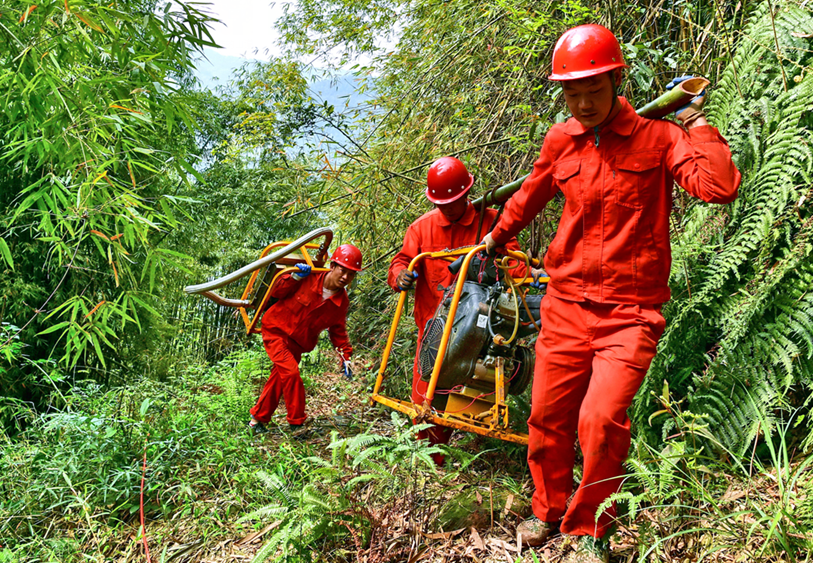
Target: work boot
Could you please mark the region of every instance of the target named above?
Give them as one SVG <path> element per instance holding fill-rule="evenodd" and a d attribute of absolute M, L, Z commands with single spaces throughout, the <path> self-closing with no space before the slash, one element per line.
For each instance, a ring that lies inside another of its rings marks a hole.
<path fill-rule="evenodd" d="M 562 563 L 609 563 L 609 546 L 608 535 L 602 538 L 595 538 L 589 535 L 579 536 L 570 536 L 569 539 L 574 547 L 574 550 L 569 553 L 562 559 Z"/>
<path fill-rule="evenodd" d="M 556 524 L 543 521 L 535 516 L 532 516 L 519 524 L 517 528 L 517 534 L 518 540 L 523 546 L 530 547 L 536 547 L 541 546 L 556 529 Z"/>

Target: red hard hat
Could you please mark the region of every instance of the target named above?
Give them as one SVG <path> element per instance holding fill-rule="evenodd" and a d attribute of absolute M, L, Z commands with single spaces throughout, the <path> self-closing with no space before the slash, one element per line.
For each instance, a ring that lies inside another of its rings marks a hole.
<path fill-rule="evenodd" d="M 554 49 L 553 56 L 552 73 L 548 78 L 554 81 L 562 81 L 578 79 L 601 74 L 617 68 L 626 67 L 618 41 L 611 31 L 601 25 L 593 24 L 588 24 L 573 28 L 565 32 L 559 39 Z"/>
<path fill-rule="evenodd" d="M 343 244 L 337 248 L 333 253 L 330 260 L 349 269 L 357 272 L 362 270 L 362 253 L 358 248 L 351 244 Z"/>
<path fill-rule="evenodd" d="M 442 157 L 431 165 L 428 172 L 427 181 L 426 197 L 435 204 L 448 204 L 467 194 L 474 182 L 474 178 L 468 171 L 463 163 L 455 157 Z"/>

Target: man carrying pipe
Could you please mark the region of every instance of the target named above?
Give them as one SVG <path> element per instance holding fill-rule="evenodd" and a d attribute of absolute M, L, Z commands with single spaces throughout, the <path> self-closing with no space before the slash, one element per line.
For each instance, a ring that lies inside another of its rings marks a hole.
<path fill-rule="evenodd" d="M 314 350 L 321 332 L 326 329 L 333 346 L 339 350 L 344 377 L 351 379 L 352 373 L 349 363 L 353 350 L 347 335 L 346 322 L 349 300 L 345 289 L 362 268 L 362 255 L 359 249 L 350 244 L 343 244 L 332 253 L 329 271 L 311 275 L 311 267 L 303 263 L 296 266 L 298 271 L 284 275 L 274 286 L 270 295 L 278 300 L 264 313 L 261 329 L 264 347 L 273 364 L 271 373 L 255 405 L 250 411 L 251 417 L 249 425 L 255 434 L 267 432 L 266 426 L 283 397 L 287 408 L 287 420 L 292 431 L 302 428 L 306 420 L 305 405 L 305 392 L 298 366 L 302 354 Z"/>
<path fill-rule="evenodd" d="M 443 296 L 442 288 L 451 285 L 454 276 L 447 267 L 449 263 L 445 260 L 428 258 L 422 261 L 414 272 L 407 270 L 411 260 L 420 253 L 476 245 L 492 227 L 497 211 L 490 208 L 484 208 L 482 219 L 478 218 L 478 210 L 469 202 L 468 194 L 474 183 L 474 178 L 461 161 L 453 157 L 443 157 L 434 162 L 429 168 L 427 179 L 426 197 L 436 208 L 421 216 L 410 225 L 406 232 L 402 249 L 392 258 L 388 274 L 388 284 L 397 291 L 405 291 L 415 288 L 414 316 L 418 329 L 418 343 L 422 341 L 427 322 L 432 318 Z M 428 383 L 422 380 L 420 370 L 419 347 L 415 357 L 413 372 L 412 402 L 417 405 L 425 404 Z M 428 438 L 431 444 L 446 444 L 453 433 L 450 428 L 435 425 L 427 431 L 418 432 L 418 439 Z M 507 249 L 518 250 L 517 239 L 511 238 L 507 242 Z M 442 466 L 445 457 L 436 453 L 433 457 L 437 465 Z"/>
<path fill-rule="evenodd" d="M 532 173 L 508 203 L 495 229 L 483 239 L 489 251 L 510 241 L 538 215 L 559 190 L 567 200 L 556 235 L 545 255 L 545 268 L 551 280 L 541 306 L 541 331 L 537 341 L 529 435 L 528 461 L 535 487 L 532 505 L 534 516 L 518 526 L 518 536 L 525 545 L 541 545 L 557 527 L 577 546 L 563 561 L 585 563 L 608 562 L 608 532 L 616 515 L 614 505 L 596 517 L 597 508 L 622 485 L 623 464 L 630 445 L 630 421 L 626 413 L 650 365 L 665 326 L 660 305 L 671 297 L 668 283 L 671 261 L 669 222 L 674 181 L 692 195 L 710 203 L 730 203 L 736 198 L 741 176 L 733 164 L 727 143 L 704 116 L 702 94 L 676 113 L 679 124 L 641 118 L 617 92 L 625 65 L 618 41 L 608 29 L 598 25 L 584 25 L 566 31 L 554 47 L 551 80 L 560 81 L 572 119 L 550 128 Z M 577 432 L 584 460 L 582 480 L 568 507 L 573 485 L 574 445 Z"/>

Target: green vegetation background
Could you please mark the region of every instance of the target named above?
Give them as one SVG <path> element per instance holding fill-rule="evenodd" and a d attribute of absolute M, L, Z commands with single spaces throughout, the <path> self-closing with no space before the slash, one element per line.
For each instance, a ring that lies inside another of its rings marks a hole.
<path fill-rule="evenodd" d="M 157 561 L 213 559 L 220 545 L 266 530 L 245 544 L 254 560 L 403 560 L 451 552 L 449 503 L 468 490 L 528 499 L 523 449 L 469 436 L 456 442 L 447 471 L 436 474 L 428 458 L 434 449 L 413 442 L 408 424 L 364 403 L 365 381 L 349 384 L 339 379 L 327 344 L 307 357 L 303 371 L 324 435 L 313 442 L 253 441 L 243 428 L 247 411 L 270 366 L 257 342 L 243 336 L 233 313 L 182 293 L 181 287 L 232 271 L 254 259 L 265 244 L 328 225 L 338 240 L 362 246 L 368 268 L 352 289 L 351 331 L 369 385 L 395 303 L 385 283 L 387 266 L 408 224 L 429 207 L 422 195 L 426 166 L 441 155 L 457 154 L 475 174 L 479 193 L 528 172 L 549 126 L 567 115 L 557 87 L 546 81 L 552 43 L 568 27 L 593 20 L 607 25 L 621 38 L 629 69 L 623 92 L 635 107 L 652 98 L 677 74 L 696 73 L 712 79 L 707 113 L 729 142 L 744 180 L 736 203 L 708 206 L 676 190 L 672 220 L 673 300 L 663 308 L 669 324 L 654 364 L 632 410 L 635 437 L 625 489 L 616 499 L 623 509 L 618 548 L 633 560 L 806 561 L 813 546 L 813 500 L 810 482 L 813 277 L 810 200 L 813 168 L 813 9 L 806 0 L 743 2 L 670 2 L 303 0 L 288 5 L 280 26 L 285 54 L 266 63 L 248 64 L 218 93 L 198 90 L 192 61 L 211 41 L 211 20 L 199 4 L 158 0 L 8 2 L 0 6 L 0 446 L 0 561 L 142 560 L 145 538 Z M 308 87 L 312 80 L 350 73 L 370 102 L 360 107 L 317 102 Z M 398 335 L 390 393 L 405 396 L 415 331 L 405 323 Z M 523 236 L 523 247 L 541 256 L 554 233 L 562 201 L 555 201 Z M 510 533 L 520 508 L 497 519 Z"/>

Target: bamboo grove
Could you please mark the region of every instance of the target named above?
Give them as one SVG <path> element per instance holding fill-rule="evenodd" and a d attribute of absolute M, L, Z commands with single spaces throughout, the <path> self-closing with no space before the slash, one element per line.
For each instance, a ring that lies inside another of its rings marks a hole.
<path fill-rule="evenodd" d="M 280 513 L 284 523 L 264 557 L 296 540 L 297 524 L 305 513 L 314 531 L 384 556 L 386 542 L 369 529 L 349 540 L 346 523 L 383 522 L 407 499 L 391 498 L 386 510 L 358 501 L 365 470 L 352 456 L 368 456 L 384 465 L 395 451 L 405 480 L 430 452 L 413 448 L 403 421 L 392 419 L 397 438 L 363 435 L 355 440 L 336 439 L 332 460 L 302 456 L 300 467 L 281 466 L 255 480 L 239 460 L 265 456 L 233 436 L 226 415 L 245 411 L 252 394 L 229 374 L 251 381 L 269 365 L 230 311 L 190 299 L 181 288 L 243 267 L 270 241 L 294 238 L 316 227 L 331 226 L 339 243 L 352 242 L 364 249 L 367 268 L 351 290 L 350 336 L 370 367 L 380 358 L 395 300 L 385 282 L 387 267 L 409 224 L 429 207 L 423 195 L 427 165 L 442 155 L 457 155 L 475 175 L 474 196 L 529 173 L 549 126 L 568 117 L 560 90 L 546 80 L 554 40 L 567 28 L 587 21 L 605 24 L 619 36 L 629 68 L 622 89 L 635 108 L 656 96 L 674 76 L 692 73 L 710 78 L 707 114 L 728 141 L 743 179 L 738 200 L 726 206 L 704 205 L 676 188 L 673 195 L 671 301 L 663 307 L 668 324 L 654 363 L 630 413 L 636 438 L 629 465 L 632 484 L 618 498 L 633 516 L 649 506 L 665 510 L 668 524 L 639 530 L 640 561 L 696 526 L 725 529 L 731 538 L 762 541 L 722 491 L 696 465 L 722 459 L 731 474 L 747 480 L 762 461 L 764 482 L 774 479 L 783 496 L 779 519 L 767 511 L 758 518 L 787 552 L 804 553 L 813 512 L 813 492 L 797 502 L 786 491 L 805 486 L 813 441 L 813 16 L 810 0 L 697 1 L 555 0 L 299 0 L 286 4 L 278 26 L 281 54 L 265 62 L 246 62 L 219 91 L 202 91 L 193 76 L 204 47 L 213 47 L 211 15 L 197 2 L 62 0 L 8 0 L 0 6 L 0 414 L 4 452 L 0 468 L 25 485 L 0 482 L 0 562 L 6 533 L 23 542 L 50 533 L 50 523 L 64 511 L 76 535 L 98 541 L 102 517 L 128 524 L 137 510 L 140 455 L 150 453 L 171 487 L 155 485 L 153 515 L 167 520 L 180 502 L 190 519 L 203 520 L 190 484 L 170 481 L 180 472 L 226 494 L 239 480 L 250 498 L 266 487 L 285 502 L 269 509 L 258 500 L 243 518 Z M 555 234 L 563 200 L 558 197 L 520 238 L 521 246 L 540 258 Z M 343 106 L 320 101 L 309 88 L 317 78 L 350 79 L 363 103 Z M 394 365 L 410 374 L 414 327 L 404 327 L 396 338 Z M 318 507 L 328 495 L 319 476 L 347 493 L 324 502 L 336 513 L 353 513 L 347 521 Z M 92 459 L 81 495 L 64 474 Z M 403 493 L 406 485 L 375 464 L 376 479 Z M 64 446 L 59 469 L 40 451 Z M 796 528 L 781 528 L 796 511 L 808 519 Z M 800 463 L 778 453 L 780 445 L 804 457 Z M 37 495 L 5 501 L 5 493 L 16 490 Z M 220 448 L 206 442 L 209 429 L 223 440 Z M 18 455 L 15 439 L 35 444 Z M 324 367 L 316 357 L 306 359 L 313 372 Z M 308 491 L 306 512 L 297 491 Z M 196 467 L 182 470 L 186 453 Z M 322 466 L 312 477 L 301 468 Z M 194 390 L 183 396 L 176 383 Z"/>

